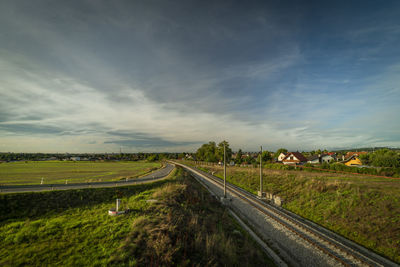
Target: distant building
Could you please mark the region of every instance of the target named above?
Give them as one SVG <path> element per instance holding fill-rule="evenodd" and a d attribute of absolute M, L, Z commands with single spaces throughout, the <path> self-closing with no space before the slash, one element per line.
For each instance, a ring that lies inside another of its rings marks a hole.
<path fill-rule="evenodd" d="M 277 159 L 279 162 L 283 162 L 282 161 L 286 156 L 286 154 L 282 152 L 281 152 Z"/>
<path fill-rule="evenodd" d="M 284 163 L 282 164 L 290 165 L 303 164 L 307 162 L 307 158 L 305 158 L 303 154 L 299 152 L 289 152 L 282 161 Z"/>
<path fill-rule="evenodd" d="M 360 157 L 359 156 L 364 154 L 368 154 L 368 152 L 363 151 L 361 152 L 347 152 L 345 156 L 346 161 L 347 160 L 354 156 Z"/>
<path fill-rule="evenodd" d="M 348 159 L 344 162 L 343 163 L 347 166 L 361 166 L 362 164 L 361 160 L 358 157 L 354 155 L 352 156 L 350 156 L 352 157 Z"/>
<path fill-rule="evenodd" d="M 325 162 L 328 163 L 335 161 L 335 158 L 331 155 L 327 154 L 323 154 L 321 155 L 315 155 L 309 158 L 308 157 L 307 163 L 316 164 L 320 164 Z"/>
<path fill-rule="evenodd" d="M 71 157 L 70 160 L 75 161 L 80 161 L 80 157 Z"/>

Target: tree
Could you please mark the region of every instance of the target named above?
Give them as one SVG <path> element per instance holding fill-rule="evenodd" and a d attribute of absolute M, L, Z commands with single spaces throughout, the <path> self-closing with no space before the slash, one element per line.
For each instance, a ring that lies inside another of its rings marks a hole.
<path fill-rule="evenodd" d="M 262 154 L 262 162 L 265 162 L 263 163 L 271 161 L 272 159 L 271 153 L 268 151 L 263 151 Z"/>
<path fill-rule="evenodd" d="M 242 162 L 242 156 L 243 154 L 241 149 L 239 149 L 236 155 L 235 163 L 237 164 L 241 164 Z"/>
<path fill-rule="evenodd" d="M 224 158 L 224 146 L 225 144 L 226 160 L 227 162 L 231 162 L 230 161 L 232 157 L 232 151 L 230 147 L 228 142 L 224 140 L 225 141 L 220 142 L 216 150 L 216 157 L 219 161 L 223 162 Z"/>
<path fill-rule="evenodd" d="M 226 159 L 228 163 L 231 160 L 232 156 L 232 151 L 227 141 L 223 141 L 218 144 L 216 147 L 216 143 L 212 141 L 208 142 L 210 143 L 204 144 L 197 150 L 197 151 L 195 155 L 197 160 L 202 161 L 212 162 L 223 161 L 224 153 L 224 145 L 225 143 L 226 151 Z"/>
<path fill-rule="evenodd" d="M 370 160 L 372 165 L 378 167 L 400 167 L 400 159 L 399 155 L 395 152 L 391 150 L 387 149 L 380 149 L 375 152 L 370 156 Z"/>
<path fill-rule="evenodd" d="M 361 154 L 360 156 L 359 154 L 359 159 L 361 160 L 363 165 L 369 165 L 370 163 L 370 154 Z"/>
<path fill-rule="evenodd" d="M 288 151 L 288 150 L 284 148 L 279 148 L 281 149 L 278 149 L 274 155 L 274 158 L 278 158 L 278 156 L 282 153 L 286 154 Z"/>
<path fill-rule="evenodd" d="M 210 143 L 204 144 L 197 150 L 196 155 L 196 159 L 200 161 L 214 162 L 218 161 L 216 159 L 215 153 L 216 155 L 216 146 L 215 142 L 211 141 Z"/>
<path fill-rule="evenodd" d="M 147 157 L 147 161 L 151 162 L 159 160 L 158 159 L 158 154 L 151 154 Z"/>
<path fill-rule="evenodd" d="M 256 160 L 252 157 L 248 155 L 248 157 L 247 155 L 244 159 L 244 162 L 247 164 L 251 164 L 256 162 Z"/>

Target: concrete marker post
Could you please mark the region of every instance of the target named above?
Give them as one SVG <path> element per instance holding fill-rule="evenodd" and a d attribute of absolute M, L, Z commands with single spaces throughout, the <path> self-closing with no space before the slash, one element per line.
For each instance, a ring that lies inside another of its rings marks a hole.
<path fill-rule="evenodd" d="M 121 199 L 116 199 L 116 210 L 118 213 L 121 203 Z"/>

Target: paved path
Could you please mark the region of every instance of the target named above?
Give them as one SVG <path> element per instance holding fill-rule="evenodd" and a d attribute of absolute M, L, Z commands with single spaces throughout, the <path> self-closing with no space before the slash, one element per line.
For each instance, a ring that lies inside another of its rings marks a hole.
<path fill-rule="evenodd" d="M 140 178 L 130 179 L 127 181 L 101 182 L 89 183 L 82 183 L 60 184 L 54 184 L 32 185 L 18 185 L 0 186 L 0 193 L 14 193 L 25 192 L 42 191 L 59 190 L 76 189 L 91 188 L 112 187 L 125 186 L 137 184 L 142 183 L 150 182 L 164 178 L 173 170 L 175 166 L 171 164 L 166 164 L 166 167 L 155 171 L 147 175 Z"/>

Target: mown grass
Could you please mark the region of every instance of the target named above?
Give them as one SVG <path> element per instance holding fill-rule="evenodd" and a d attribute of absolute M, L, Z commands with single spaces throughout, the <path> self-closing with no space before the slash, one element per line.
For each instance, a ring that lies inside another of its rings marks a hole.
<path fill-rule="evenodd" d="M 247 266 L 272 264 L 253 241 L 238 226 L 228 214 L 227 210 L 214 199 L 196 182 L 181 170 L 172 173 L 169 179 L 153 183 L 119 188 L 91 189 L 1 195 L 0 244 L 0 266 L 20 266 L 24 265 L 35 266 L 49 265 L 72 266 L 148 266 L 163 266 L 180 265 L 184 266 L 223 265 Z M 112 207 L 117 196 L 122 198 L 122 207 L 131 209 L 128 214 L 116 217 L 108 216 L 107 211 Z M 23 201 L 26 197 L 30 201 Z"/>
<path fill-rule="evenodd" d="M 86 182 L 112 181 L 127 178 L 134 178 L 161 167 L 161 163 L 151 162 L 122 162 L 103 162 L 81 161 L 26 161 L 22 162 L 0 163 L 0 184 L 6 185 L 31 184 L 40 184 L 43 177 L 45 184 L 64 183 L 68 180 L 68 183 Z"/>
<path fill-rule="evenodd" d="M 400 180 L 342 174 L 322 173 L 302 171 L 264 170 L 263 174 L 264 178 L 263 185 L 264 190 L 279 195 L 285 199 L 284 207 L 302 216 L 328 228 L 346 237 L 395 261 L 400 263 Z M 259 169 L 253 168 L 227 167 L 227 181 L 242 187 L 255 194 L 259 188 Z M 202 165 L 198 167 L 206 171 L 213 172 L 217 176 L 223 179 L 223 172 L 222 167 Z"/>

